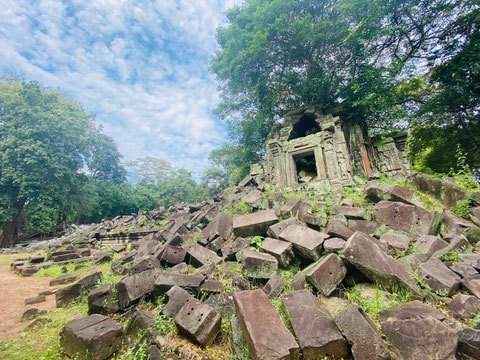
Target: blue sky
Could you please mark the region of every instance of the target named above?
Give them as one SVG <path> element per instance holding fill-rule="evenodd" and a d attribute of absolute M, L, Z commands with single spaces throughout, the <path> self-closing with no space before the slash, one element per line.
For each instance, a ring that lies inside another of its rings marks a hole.
<path fill-rule="evenodd" d="M 213 75 L 208 72 L 208 59 L 216 49 L 215 32 L 218 25 L 225 22 L 224 11 L 242 0 L 6 0 L 2 0 L 0 15 L 0 72 L 22 74 L 29 80 L 36 80 L 46 86 L 57 88 L 69 95 L 87 111 L 96 113 L 97 122 L 103 125 L 105 133 L 113 137 L 125 161 L 148 155 L 170 161 L 173 166 L 186 168 L 198 176 L 208 165 L 207 156 L 209 151 L 220 144 L 225 136 L 223 124 L 210 113 L 218 101 L 217 84 Z"/>

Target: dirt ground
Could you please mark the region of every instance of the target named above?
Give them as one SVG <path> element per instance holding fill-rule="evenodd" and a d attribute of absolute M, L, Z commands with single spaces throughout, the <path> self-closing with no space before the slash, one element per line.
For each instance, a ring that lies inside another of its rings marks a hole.
<path fill-rule="evenodd" d="M 22 322 L 21 318 L 24 311 L 30 308 L 37 308 L 41 310 L 55 309 L 55 295 L 47 295 L 47 301 L 41 303 L 25 306 L 24 302 L 26 298 L 38 296 L 39 292 L 46 290 L 50 288 L 49 283 L 52 278 L 44 277 L 22 277 L 11 271 L 9 265 L 0 264 L 0 339 L 4 339 L 12 337 L 21 332 L 27 324 L 27 322 Z"/>

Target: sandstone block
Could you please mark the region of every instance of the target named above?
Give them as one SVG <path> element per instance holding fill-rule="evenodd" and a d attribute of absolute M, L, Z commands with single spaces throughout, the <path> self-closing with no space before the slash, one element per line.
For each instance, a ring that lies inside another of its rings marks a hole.
<path fill-rule="evenodd" d="M 66 354 L 71 357 L 80 360 L 103 360 L 108 358 L 121 348 L 123 331 L 121 326 L 111 319 L 103 315 L 95 314 L 84 318 L 72 320 L 63 327 L 60 333 L 60 343 Z"/>
<path fill-rule="evenodd" d="M 184 333 L 192 338 L 197 343 L 202 346 L 209 346 L 215 339 L 221 328 L 221 316 L 211 307 L 195 299 L 191 299 L 182 307 L 175 317 L 175 322 L 180 332 Z"/>
<path fill-rule="evenodd" d="M 271 255 L 249 250 L 245 250 L 242 261 L 244 275 L 251 278 L 262 279 L 266 279 L 270 278 L 274 274 L 275 274 L 278 268 L 278 261 Z"/>
<path fill-rule="evenodd" d="M 233 222 L 233 230 L 236 236 L 246 237 L 248 236 L 265 235 L 269 227 L 279 221 L 276 215 L 274 210 L 266 210 L 246 215 L 238 215 L 234 217 Z"/>
<path fill-rule="evenodd" d="M 328 235 L 303 226 L 291 225 L 281 232 L 280 239 L 287 241 L 293 244 L 294 252 L 305 258 L 310 259 L 315 261 L 319 259 L 321 254 L 323 241 L 328 237 Z"/>
<path fill-rule="evenodd" d="M 335 254 L 329 254 L 321 259 L 317 262 L 311 265 L 304 270 L 307 280 L 319 291 L 325 296 L 329 296 L 342 281 L 345 277 L 347 270 L 341 258 Z"/>
<path fill-rule="evenodd" d="M 322 308 L 314 295 L 306 290 L 299 290 L 283 296 L 282 301 L 288 314 L 289 318 L 303 354 L 303 358 L 308 359 L 320 359 L 324 357 L 347 358 L 349 354 L 349 350 L 346 342 L 336 325 L 327 309 Z"/>
<path fill-rule="evenodd" d="M 285 326 L 280 316 L 275 309 L 266 295 L 261 289 L 238 292 L 234 294 L 234 300 L 239 322 L 250 352 L 250 356 L 255 360 L 266 359 L 274 360 L 281 359 L 293 359 L 298 357 L 298 346 L 293 336 Z"/>

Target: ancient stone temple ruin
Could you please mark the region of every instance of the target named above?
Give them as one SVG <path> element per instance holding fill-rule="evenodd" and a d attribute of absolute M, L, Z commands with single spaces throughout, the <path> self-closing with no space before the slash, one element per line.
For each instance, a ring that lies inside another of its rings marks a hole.
<path fill-rule="evenodd" d="M 406 133 L 399 134 L 379 140 L 367 139 L 359 127 L 345 126 L 340 118 L 331 114 L 325 114 L 317 108 L 311 107 L 292 111 L 285 116 L 283 123 L 274 127 L 267 141 L 266 147 L 267 157 L 264 169 L 267 179 L 277 188 L 306 183 L 329 185 L 335 187 L 347 186 L 352 184 L 354 174 L 362 174 L 373 177 L 378 173 L 388 177 L 404 176 L 409 174 L 409 165 L 405 155 Z"/>

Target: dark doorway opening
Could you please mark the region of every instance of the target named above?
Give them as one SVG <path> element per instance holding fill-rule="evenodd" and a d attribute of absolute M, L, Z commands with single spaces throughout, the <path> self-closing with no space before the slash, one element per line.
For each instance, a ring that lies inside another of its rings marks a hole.
<path fill-rule="evenodd" d="M 314 119 L 315 118 L 305 115 L 297 122 L 297 123 L 293 125 L 293 129 L 291 132 L 288 140 L 304 137 L 308 135 L 315 134 L 321 130 L 318 124 Z"/>
<path fill-rule="evenodd" d="M 312 181 L 317 180 L 318 176 L 315 155 L 312 149 L 312 151 L 292 156 L 294 161 L 296 169 L 296 178 L 298 183 L 304 183 Z"/>

